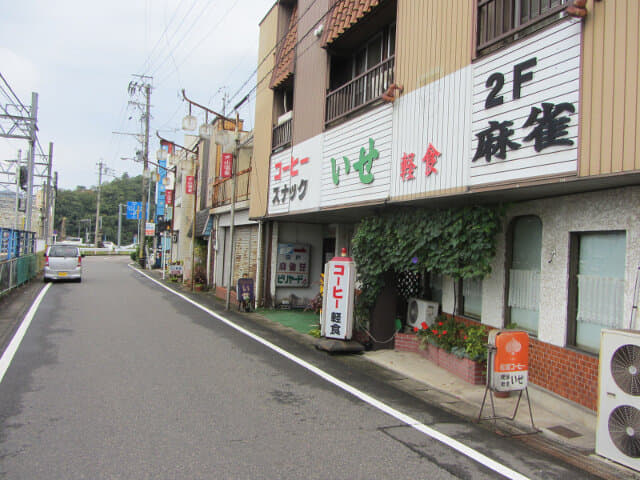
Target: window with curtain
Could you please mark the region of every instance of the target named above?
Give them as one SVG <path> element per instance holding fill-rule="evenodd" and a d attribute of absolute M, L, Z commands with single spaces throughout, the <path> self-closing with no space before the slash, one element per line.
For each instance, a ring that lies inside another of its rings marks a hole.
<path fill-rule="evenodd" d="M 482 279 L 463 279 L 462 281 L 463 315 L 478 319 L 481 319 L 482 307 Z"/>
<path fill-rule="evenodd" d="M 515 324 L 520 328 L 534 334 L 538 333 L 541 260 L 542 232 L 542 223 L 537 216 L 524 216 L 514 219 L 512 224 L 511 247 L 511 264 L 509 270 L 509 285 L 508 296 L 509 318 L 510 323 Z"/>
<path fill-rule="evenodd" d="M 623 328 L 625 259 L 626 255 L 626 232 L 622 231 L 594 232 L 574 234 L 572 238 L 572 250 L 573 262 L 571 287 L 574 291 L 575 303 L 569 331 L 569 343 L 587 351 L 598 352 L 600 345 L 600 333 L 603 328 Z"/>

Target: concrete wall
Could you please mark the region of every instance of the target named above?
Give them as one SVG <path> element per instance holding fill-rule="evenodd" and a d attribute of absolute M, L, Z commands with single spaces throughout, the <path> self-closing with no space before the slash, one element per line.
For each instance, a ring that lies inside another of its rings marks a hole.
<path fill-rule="evenodd" d="M 620 230 L 626 231 L 626 255 L 624 313 L 624 327 L 628 326 L 631 313 L 637 268 L 640 263 L 640 224 L 639 220 L 640 196 L 640 187 L 633 186 L 624 188 L 537 200 L 513 205 L 509 210 L 503 230 L 499 238 L 492 274 L 483 280 L 482 322 L 491 326 L 502 327 L 504 319 L 505 291 L 505 261 L 507 249 L 505 238 L 507 226 L 514 217 L 525 215 L 537 215 L 542 222 L 541 283 L 538 340 L 559 346 L 565 346 L 567 333 L 567 310 L 569 283 L 569 237 L 571 232 L 586 232 Z M 638 319 L 632 328 L 639 328 Z"/>

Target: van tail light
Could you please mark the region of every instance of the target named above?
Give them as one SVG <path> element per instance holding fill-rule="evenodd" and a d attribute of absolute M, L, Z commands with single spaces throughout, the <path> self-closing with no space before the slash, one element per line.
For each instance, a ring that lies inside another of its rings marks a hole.
<path fill-rule="evenodd" d="M 78 259 L 77 266 L 81 266 L 82 264 L 82 257 L 80 256 L 78 256 Z"/>
<path fill-rule="evenodd" d="M 49 257 L 47 256 L 45 256 L 44 266 L 48 267 L 49 265 Z"/>

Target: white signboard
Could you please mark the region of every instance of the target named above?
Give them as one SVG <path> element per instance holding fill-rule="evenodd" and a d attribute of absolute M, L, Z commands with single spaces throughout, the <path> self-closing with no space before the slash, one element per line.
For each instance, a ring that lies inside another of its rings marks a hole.
<path fill-rule="evenodd" d="M 577 171 L 580 60 L 581 20 L 567 19 L 508 48 L 502 49 L 474 63 L 471 152 L 470 157 L 470 185 L 513 181 L 525 178 L 573 173 Z"/>
<path fill-rule="evenodd" d="M 334 257 L 327 265 L 325 269 L 325 278 L 321 328 L 322 335 L 328 338 L 347 340 L 351 338 L 353 329 L 353 313 L 355 282 L 355 269 L 353 260 L 348 257 Z"/>
<path fill-rule="evenodd" d="M 309 283 L 310 253 L 311 245 L 303 244 L 292 244 L 278 244 L 278 250 L 276 274 L 276 287 L 308 287 Z"/>
<path fill-rule="evenodd" d="M 392 137 L 392 105 L 384 105 L 325 132 L 324 139 L 322 170 L 322 184 L 320 200 L 321 207 L 338 206 L 389 198 Z"/>
<path fill-rule="evenodd" d="M 411 198 L 423 194 L 464 187 L 468 185 L 468 153 L 471 147 L 471 115 L 472 67 L 468 66 L 451 74 L 434 81 L 418 89 L 401 96 L 395 101 L 393 116 L 393 153 L 391 169 L 391 199 Z"/>
<path fill-rule="evenodd" d="M 292 147 L 271 157 L 269 200 L 269 214 L 314 210 L 319 208 L 320 185 L 323 135 L 321 134 Z"/>

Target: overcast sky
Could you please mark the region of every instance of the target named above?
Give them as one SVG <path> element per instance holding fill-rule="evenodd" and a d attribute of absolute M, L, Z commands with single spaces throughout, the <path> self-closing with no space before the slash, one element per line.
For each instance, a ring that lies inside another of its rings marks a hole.
<path fill-rule="evenodd" d="M 155 161 L 155 153 L 159 146 L 155 133 L 156 129 L 166 138 L 182 143 L 181 120 L 189 110 L 180 93 L 184 87 L 189 98 L 222 113 L 223 93 L 231 97 L 229 111 L 255 84 L 255 77 L 240 91 L 242 84 L 250 78 L 257 66 L 258 25 L 276 0 L 54 0 L 0 0 L 0 71 L 23 103 L 29 106 L 32 92 L 38 92 L 38 138 L 46 153 L 50 141 L 54 144 L 53 169 L 59 173 L 59 186 L 66 189 L 97 184 L 97 164 L 101 159 L 120 176 L 125 171 L 132 175 L 140 174 L 142 166 L 131 161 L 122 161 L 120 157 L 133 157 L 140 145 L 134 136 L 113 135 L 113 131 L 137 133 L 141 132 L 140 111 L 127 103 L 130 98 L 127 88 L 135 73 L 152 76 L 150 161 Z M 15 158 L 20 148 L 26 156 L 27 141 L 0 139 L 0 160 Z M 239 112 L 249 129 L 253 127 L 254 96 Z"/>

